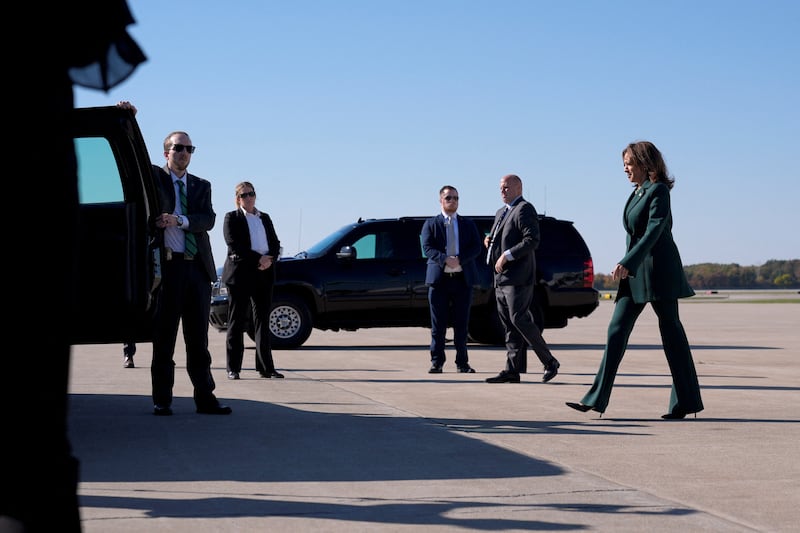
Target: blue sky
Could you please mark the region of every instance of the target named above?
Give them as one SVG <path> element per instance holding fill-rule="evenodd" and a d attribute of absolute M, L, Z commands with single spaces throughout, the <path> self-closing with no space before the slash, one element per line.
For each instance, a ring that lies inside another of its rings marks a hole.
<path fill-rule="evenodd" d="M 461 215 L 493 214 L 500 205 L 499 179 L 509 172 L 522 176 L 525 196 L 541 213 L 573 221 L 589 245 L 597 272 L 608 273 L 625 252 L 622 210 L 631 188 L 622 170 L 621 151 L 628 142 L 645 139 L 659 146 L 676 181 L 672 194 L 675 238 L 686 265 L 707 262 L 759 265 L 770 259 L 800 259 L 800 174 L 798 163 L 800 132 L 800 1 L 690 1 L 386 0 L 184 1 L 128 0 L 136 23 L 128 28 L 149 58 L 126 82 L 108 93 L 77 88 L 75 102 L 79 107 L 111 105 L 122 99 L 134 102 L 153 163 L 163 165 L 162 141 L 169 131 L 186 130 L 197 147 L 189 171 L 211 181 L 217 224 L 210 234 L 218 268 L 227 253 L 221 231 L 225 213 L 233 209 L 234 184 L 246 179 L 255 184 L 259 208 L 272 216 L 286 256 L 305 249 L 335 229 L 358 219 L 437 214 L 439 188 L 447 183 L 459 188 Z"/>

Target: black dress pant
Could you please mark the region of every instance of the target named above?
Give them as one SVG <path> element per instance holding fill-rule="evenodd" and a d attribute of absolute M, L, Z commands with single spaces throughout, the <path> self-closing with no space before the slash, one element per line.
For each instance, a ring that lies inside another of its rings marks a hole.
<path fill-rule="evenodd" d="M 152 391 L 154 405 L 171 406 L 175 371 L 174 352 L 180 323 L 186 348 L 186 368 L 194 388 L 194 399 L 197 406 L 215 406 L 217 401 L 214 395 L 215 383 L 211 373 L 211 357 L 208 347 L 208 334 L 211 292 L 211 285 L 200 261 L 194 260 L 174 259 L 163 263 L 163 274 L 154 324 L 153 355 L 151 367 Z"/>
<path fill-rule="evenodd" d="M 430 350 L 432 366 L 441 367 L 446 362 L 445 348 L 448 323 L 452 323 L 454 337 L 455 361 L 457 368 L 464 368 L 469 366 L 468 350 L 468 327 L 472 297 L 472 287 L 467 284 L 463 273 L 452 275 L 444 273 L 442 279 L 429 287 L 428 296 L 431 321 L 431 341 Z"/>
<path fill-rule="evenodd" d="M 244 335 L 247 324 L 248 311 L 252 310 L 252 317 L 254 329 L 254 338 L 256 346 L 255 369 L 262 374 L 268 374 L 276 371 L 271 350 L 271 342 L 269 330 L 269 315 L 271 311 L 273 288 L 272 272 L 265 271 L 257 273 L 258 277 L 256 283 L 237 283 L 233 285 L 227 285 L 228 291 L 228 326 L 226 340 L 227 368 L 229 372 L 241 372 L 244 353 Z"/>
<path fill-rule="evenodd" d="M 533 301 L 533 285 L 501 285 L 496 287 L 495 291 L 498 314 L 505 331 L 505 341 L 507 352 L 506 372 L 517 375 L 527 371 L 527 347 L 530 346 L 534 351 L 543 365 L 549 365 L 554 359 L 538 327 L 535 323 L 530 307 Z"/>

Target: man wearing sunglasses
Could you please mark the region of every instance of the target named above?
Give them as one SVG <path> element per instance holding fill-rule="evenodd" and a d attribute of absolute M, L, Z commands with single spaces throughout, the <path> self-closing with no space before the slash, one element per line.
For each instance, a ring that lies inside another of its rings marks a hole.
<path fill-rule="evenodd" d="M 427 258 L 426 279 L 431 320 L 431 366 L 429 373 L 441 373 L 445 360 L 445 336 L 448 325 L 452 323 L 456 353 L 455 361 L 458 373 L 475 373 L 474 369 L 469 365 L 467 348 L 468 326 L 473 287 L 478 281 L 478 273 L 475 261 L 482 250 L 481 238 L 475 223 L 470 219 L 457 215 L 459 196 L 456 188 L 446 185 L 439 190 L 441 213 L 425 221 L 421 233 L 423 250 Z"/>
<path fill-rule="evenodd" d="M 152 393 L 155 415 L 168 416 L 172 414 L 172 393 L 175 372 L 174 353 L 179 324 L 181 324 L 186 345 L 186 367 L 194 389 L 193 395 L 197 413 L 223 415 L 232 413 L 230 407 L 220 404 L 214 394 L 215 384 L 211 371 L 211 357 L 208 347 L 208 332 L 212 281 L 216 281 L 216 272 L 208 232 L 214 227 L 216 215 L 212 207 L 210 182 L 187 172 L 195 148 L 187 132 L 173 131 L 163 141 L 163 152 L 167 162 L 164 167 L 154 167 L 162 208 L 166 211 L 156 217 L 156 225 L 164 230 L 165 257 L 163 262 L 162 277 L 154 321 L 153 358 L 151 367 Z"/>

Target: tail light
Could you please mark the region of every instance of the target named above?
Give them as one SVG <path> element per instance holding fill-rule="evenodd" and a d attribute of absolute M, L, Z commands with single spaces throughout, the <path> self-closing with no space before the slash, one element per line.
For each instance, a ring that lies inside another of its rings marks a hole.
<path fill-rule="evenodd" d="M 590 258 L 584 262 L 583 279 L 583 288 L 592 288 L 594 281 L 594 275 L 593 260 Z"/>

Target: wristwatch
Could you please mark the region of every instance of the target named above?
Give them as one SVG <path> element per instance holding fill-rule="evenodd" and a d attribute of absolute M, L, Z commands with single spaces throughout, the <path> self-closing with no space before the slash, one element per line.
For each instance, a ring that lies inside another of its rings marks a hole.
<path fill-rule="evenodd" d="M 182 227 L 184 220 L 182 216 L 181 215 L 177 215 L 176 217 L 177 225 L 178 227 Z"/>

